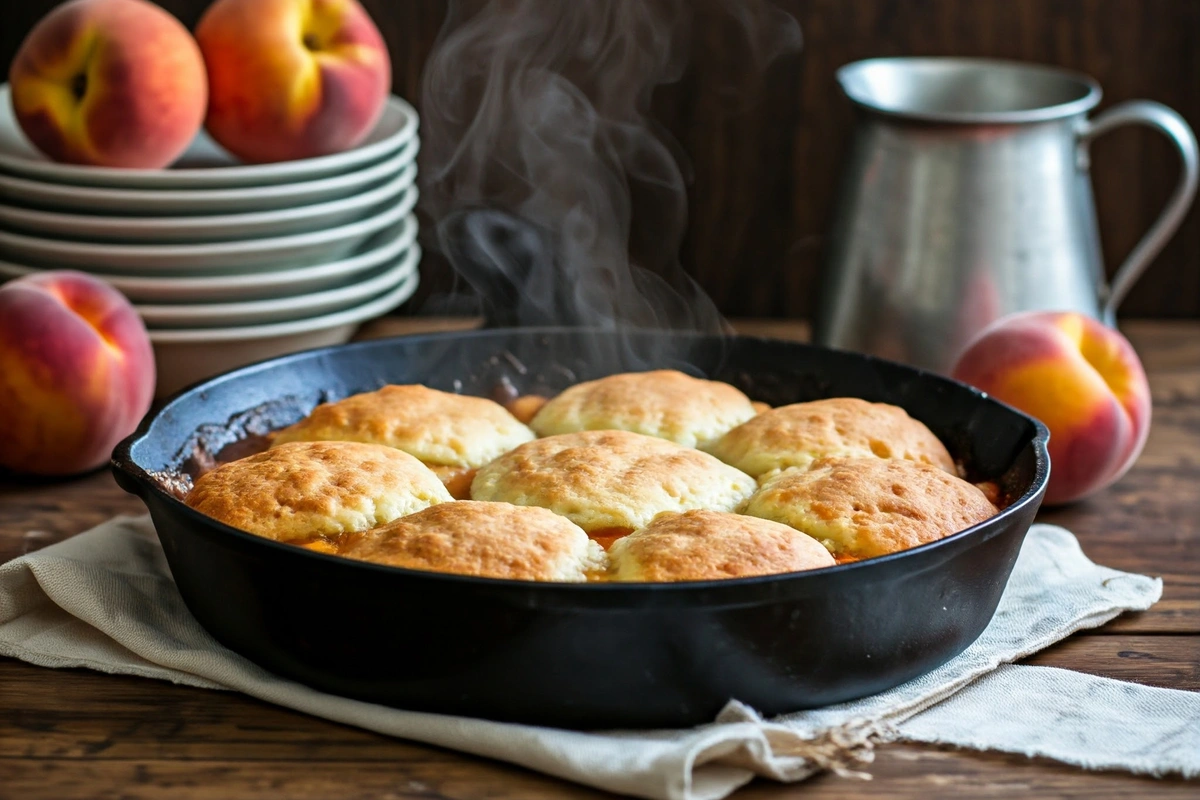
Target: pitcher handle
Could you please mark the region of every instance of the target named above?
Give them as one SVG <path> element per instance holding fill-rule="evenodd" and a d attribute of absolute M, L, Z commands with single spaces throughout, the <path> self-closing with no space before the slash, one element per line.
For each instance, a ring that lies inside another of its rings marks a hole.
<path fill-rule="evenodd" d="M 1174 143 L 1181 157 L 1182 173 L 1175 190 L 1155 222 L 1132 250 L 1119 268 L 1102 296 L 1104 321 L 1114 323 L 1116 309 L 1136 281 L 1169 240 L 1181 223 L 1195 195 L 1200 174 L 1200 158 L 1195 135 L 1184 119 L 1171 108 L 1153 101 L 1135 100 L 1117 104 L 1085 123 L 1080 133 L 1081 142 L 1085 147 L 1095 138 L 1115 128 L 1128 124 L 1143 124 L 1159 130 Z"/>

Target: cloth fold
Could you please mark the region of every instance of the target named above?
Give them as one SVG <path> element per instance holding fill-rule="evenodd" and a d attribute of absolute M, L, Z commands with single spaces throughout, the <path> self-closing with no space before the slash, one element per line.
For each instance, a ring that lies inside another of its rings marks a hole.
<path fill-rule="evenodd" d="M 927 675 L 872 698 L 767 720 L 734 699 L 712 724 L 686 730 L 579 732 L 399 710 L 329 695 L 272 674 L 217 643 L 190 615 L 175 587 L 148 517 L 117 518 L 88 532 L 0 566 L 0 654 L 49 667 L 79 667 L 154 678 L 203 688 L 232 690 L 313 715 L 391 735 L 510 762 L 562 778 L 629 796 L 675 800 L 718 800 L 758 775 L 780 781 L 797 781 L 824 769 L 854 776 L 870 759 L 874 742 L 892 737 L 1043 755 L 1088 767 L 1121 768 L 1154 774 L 1200 775 L 1200 696 L 1043 668 L 1002 666 L 1081 629 L 1100 625 L 1124 611 L 1146 609 L 1161 596 L 1161 581 L 1091 564 L 1069 531 L 1040 524 L 1031 529 L 993 622 L 962 655 Z"/>
<path fill-rule="evenodd" d="M 900 739 L 982 750 L 995 750 L 1050 758 L 1090 769 L 1124 770 L 1157 776 L 1180 774 L 1186 777 L 1200 777 L 1200 693 L 1150 687 L 1048 667 L 1003 665 L 938 705 L 908 720 L 899 728 Z"/>

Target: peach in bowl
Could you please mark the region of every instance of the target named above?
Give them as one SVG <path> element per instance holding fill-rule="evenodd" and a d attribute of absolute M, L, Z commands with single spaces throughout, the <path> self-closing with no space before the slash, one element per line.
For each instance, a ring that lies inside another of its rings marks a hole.
<path fill-rule="evenodd" d="M 382 111 L 392 80 L 387 47 L 369 15 L 356 0 L 215 0 L 197 24 L 196 35 L 207 69 L 210 91 L 206 130 L 220 145 L 247 162 L 271 162 L 316 157 L 353 148 L 369 133 Z"/>
<path fill-rule="evenodd" d="M 187 29 L 164 9 L 146 0 L 72 0 L 52 10 L 27 34 L 10 68 L 13 111 L 22 129 L 32 143 L 55 161 L 98 166 L 152 169 L 168 166 L 189 146 L 204 120 L 207 101 L 207 78 L 200 50 Z"/>

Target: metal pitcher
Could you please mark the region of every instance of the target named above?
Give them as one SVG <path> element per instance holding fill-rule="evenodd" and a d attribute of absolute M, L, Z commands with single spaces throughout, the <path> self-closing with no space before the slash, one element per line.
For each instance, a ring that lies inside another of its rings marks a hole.
<path fill-rule="evenodd" d="M 1112 324 L 1117 305 L 1181 223 L 1197 188 L 1198 163 L 1196 138 L 1181 116 L 1161 104 L 1140 100 L 1118 104 L 1089 120 L 1087 114 L 1101 100 L 1100 86 L 1088 76 L 1053 68 L 1002 61 L 950 58 L 887 58 L 851 63 L 837 71 L 841 87 L 858 109 L 858 125 L 844 173 L 814 324 L 814 340 L 831 346 L 868 352 L 944 372 L 968 339 L 988 323 L 1012 311 L 1039 309 L 1075 310 Z M 1161 214 L 1108 284 L 1105 280 L 1089 173 L 1089 144 L 1100 134 L 1131 122 L 1161 130 L 1179 149 L 1183 176 Z"/>

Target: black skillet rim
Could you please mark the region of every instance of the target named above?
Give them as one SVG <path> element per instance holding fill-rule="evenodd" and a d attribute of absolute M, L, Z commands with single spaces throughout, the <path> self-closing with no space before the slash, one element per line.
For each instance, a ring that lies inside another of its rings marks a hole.
<path fill-rule="evenodd" d="M 587 333 L 590 329 L 570 327 L 514 327 L 412 334 L 315 348 L 257 361 L 194 383 L 172 394 L 157 411 L 146 414 L 134 432 L 116 445 L 109 468 L 130 478 L 144 491 L 148 490 L 194 522 L 250 545 L 266 547 L 287 557 L 314 559 L 333 568 L 361 569 L 413 579 L 536 593 L 549 599 L 561 593 L 566 601 L 583 596 L 601 595 L 615 599 L 629 596 L 630 606 L 644 606 L 644 594 L 723 594 L 769 584 L 783 584 L 798 581 L 816 582 L 856 571 L 875 571 L 904 560 L 952 549 L 992 528 L 1001 529 L 1009 517 L 1015 516 L 1031 504 L 1039 504 L 1049 479 L 1048 428 L 1039 420 L 973 387 L 939 374 L 875 356 L 784 339 L 728 334 L 728 338 L 825 350 L 910 371 L 922 380 L 947 383 L 967 390 L 980 401 L 997 405 L 1030 422 L 1035 432 L 1029 443 L 1034 447 L 1035 467 L 1033 479 L 1026 491 L 995 516 L 939 540 L 891 554 L 815 570 L 738 578 L 669 582 L 551 582 L 482 577 L 396 567 L 325 554 L 260 537 L 232 527 L 200 513 L 164 490 L 132 456 L 132 448 L 146 437 L 154 423 L 180 399 L 246 373 L 294 360 L 305 360 L 319 354 L 331 354 L 382 346 L 398 340 L 412 343 L 489 337 L 506 332 L 531 336 Z M 712 334 L 670 330 L 622 329 L 620 333 L 666 335 L 678 338 L 710 339 Z M 740 605 L 751 600 L 704 603 L 705 607 L 720 605 Z M 612 335 L 611 329 L 591 329 L 598 333 Z"/>

